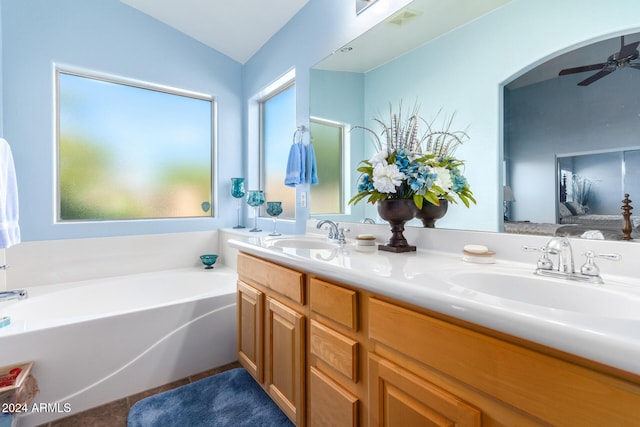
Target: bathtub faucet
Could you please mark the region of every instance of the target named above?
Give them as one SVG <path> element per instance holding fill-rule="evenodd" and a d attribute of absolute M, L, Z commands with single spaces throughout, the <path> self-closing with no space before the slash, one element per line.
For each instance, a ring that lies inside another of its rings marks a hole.
<path fill-rule="evenodd" d="M 25 299 L 28 297 L 27 291 L 25 290 L 12 290 L 10 291 L 1 291 L 0 294 L 0 302 L 9 300 L 16 299 L 20 300 Z"/>

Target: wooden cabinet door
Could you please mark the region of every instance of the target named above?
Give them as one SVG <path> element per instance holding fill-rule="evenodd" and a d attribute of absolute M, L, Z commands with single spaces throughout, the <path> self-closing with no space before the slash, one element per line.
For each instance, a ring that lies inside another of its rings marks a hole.
<path fill-rule="evenodd" d="M 316 368 L 310 367 L 309 387 L 310 391 L 309 408 L 310 413 L 309 422 L 310 427 L 358 427 L 358 409 L 359 399 L 344 389 L 338 384 Z"/>
<path fill-rule="evenodd" d="M 264 314 L 264 298 L 262 292 L 250 286 L 243 282 L 238 281 L 238 298 L 237 305 L 238 327 L 237 345 L 239 362 L 260 384 L 264 381 L 263 373 L 264 369 L 263 356 L 263 346 L 264 328 L 263 324 Z"/>
<path fill-rule="evenodd" d="M 267 367 L 266 374 L 266 385 L 268 393 L 291 420 L 298 426 L 304 425 L 305 358 L 304 326 L 304 316 L 274 299 L 268 296 L 266 306 L 267 315 L 266 342 L 265 346 Z"/>
<path fill-rule="evenodd" d="M 373 354 L 369 354 L 369 375 L 370 421 L 371 425 L 391 427 L 400 426 L 406 427 L 419 426 L 458 426 L 462 427 L 481 426 L 481 414 L 479 410 L 444 390 L 391 362 Z"/>

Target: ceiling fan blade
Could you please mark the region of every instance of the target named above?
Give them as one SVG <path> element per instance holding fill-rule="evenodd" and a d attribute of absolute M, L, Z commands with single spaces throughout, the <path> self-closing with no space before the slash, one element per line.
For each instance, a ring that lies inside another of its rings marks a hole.
<path fill-rule="evenodd" d="M 592 71 L 601 70 L 606 66 L 609 64 L 607 63 L 599 63 L 601 64 L 596 64 L 583 66 L 572 68 L 564 69 L 559 72 L 559 76 L 570 74 L 579 73 L 588 71 Z"/>
<path fill-rule="evenodd" d="M 626 65 L 632 68 L 640 70 L 640 63 L 629 63 Z"/>
<path fill-rule="evenodd" d="M 623 45 L 618 55 L 618 59 L 623 59 L 633 55 L 637 49 L 637 48 L 640 43 L 640 42 L 635 42 L 627 45 Z"/>
<path fill-rule="evenodd" d="M 602 70 L 586 79 L 578 83 L 578 85 L 582 86 L 586 86 L 606 76 L 611 73 L 616 69 L 614 68 L 610 69 L 608 69 Z"/>

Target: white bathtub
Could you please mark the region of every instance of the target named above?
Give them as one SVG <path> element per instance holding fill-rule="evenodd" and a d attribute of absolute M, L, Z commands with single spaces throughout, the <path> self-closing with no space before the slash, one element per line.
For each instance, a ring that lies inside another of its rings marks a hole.
<path fill-rule="evenodd" d="M 29 297 L 25 300 L 0 303 L 0 316 L 11 316 L 11 325 L 0 329 L 0 366 L 26 361 L 34 361 L 33 373 L 39 383 L 40 391 L 35 401 L 43 411 L 24 414 L 19 417 L 19 427 L 34 426 L 222 365 L 236 361 L 236 272 L 224 267 L 217 267 L 213 270 L 198 268 L 180 269 L 47 286 L 39 286 L 28 289 Z"/>

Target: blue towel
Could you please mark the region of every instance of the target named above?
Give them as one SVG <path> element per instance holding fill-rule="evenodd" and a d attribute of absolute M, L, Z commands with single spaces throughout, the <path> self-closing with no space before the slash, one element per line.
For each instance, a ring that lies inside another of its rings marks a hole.
<path fill-rule="evenodd" d="M 18 197 L 17 186 L 14 163 L 10 147 L 5 139 L 0 138 L 0 248 L 7 248 L 20 242 L 20 231 L 18 223 Z"/>
<path fill-rule="evenodd" d="M 314 149 L 313 144 L 309 144 L 308 149 L 307 147 L 308 153 L 308 163 L 310 171 L 310 185 L 316 185 L 320 182 L 318 180 L 317 171 L 316 158 Z"/>
<path fill-rule="evenodd" d="M 292 145 L 289 154 L 285 178 L 284 183 L 286 186 L 295 187 L 295 185 L 305 183 L 305 168 L 306 154 L 304 144 L 301 142 L 297 142 Z"/>

